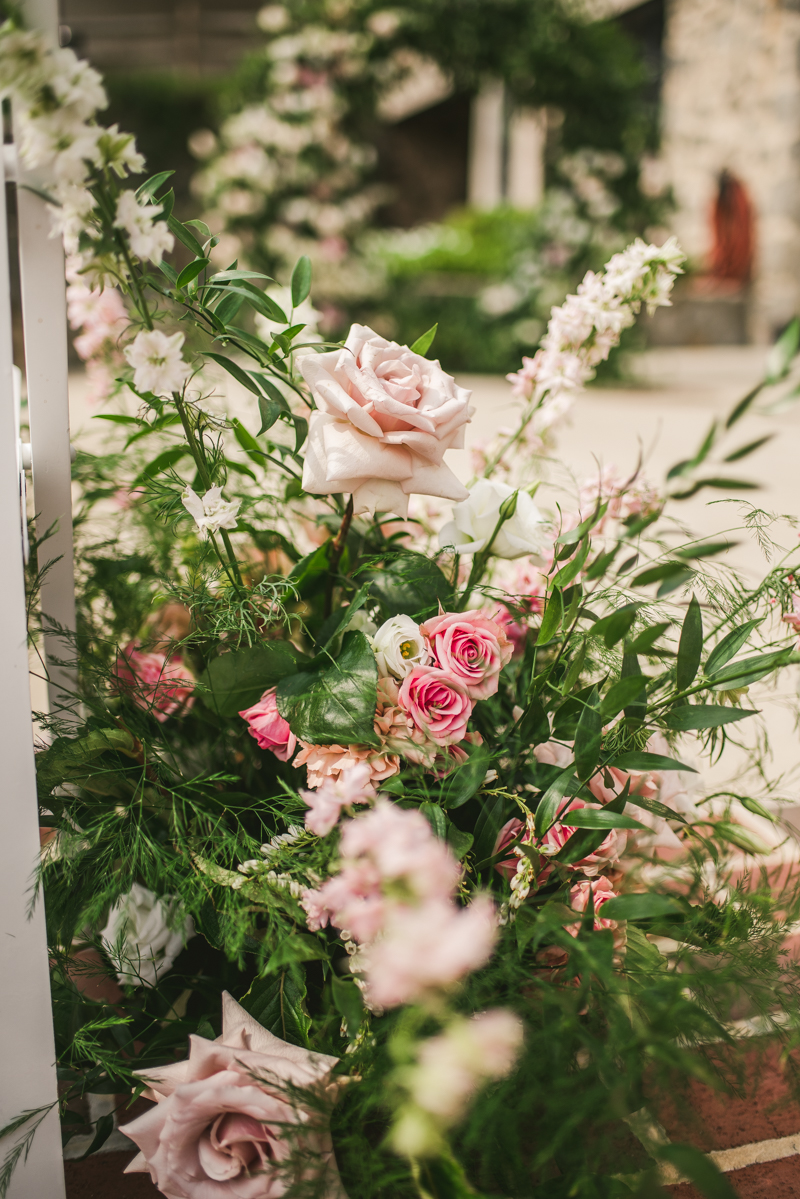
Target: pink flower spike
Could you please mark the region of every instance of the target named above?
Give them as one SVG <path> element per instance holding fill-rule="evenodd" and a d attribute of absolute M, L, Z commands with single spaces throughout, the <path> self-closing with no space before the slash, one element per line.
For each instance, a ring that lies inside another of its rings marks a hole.
<path fill-rule="evenodd" d="M 305 814 L 305 827 L 318 836 L 326 836 L 334 827 L 339 820 L 342 808 L 370 802 L 376 795 L 375 789 L 371 782 L 372 770 L 366 762 L 359 762 L 335 777 L 326 778 L 316 791 L 301 790 L 300 794 L 310 810 Z"/>

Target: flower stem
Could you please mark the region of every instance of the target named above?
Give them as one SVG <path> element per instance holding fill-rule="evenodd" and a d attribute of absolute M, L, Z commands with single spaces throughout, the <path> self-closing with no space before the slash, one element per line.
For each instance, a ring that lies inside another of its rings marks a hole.
<path fill-rule="evenodd" d="M 330 616 L 332 609 L 334 580 L 345 545 L 346 540 L 352 521 L 354 509 L 354 501 L 352 493 L 347 503 L 340 527 L 331 544 L 329 555 L 329 571 L 326 583 L 325 608 L 325 617 Z"/>

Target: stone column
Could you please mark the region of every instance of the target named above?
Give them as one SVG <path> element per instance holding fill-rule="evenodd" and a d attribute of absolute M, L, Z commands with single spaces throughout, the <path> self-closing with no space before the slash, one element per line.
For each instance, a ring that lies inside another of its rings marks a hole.
<path fill-rule="evenodd" d="M 488 80 L 472 100 L 468 176 L 468 203 L 474 207 L 489 210 L 500 204 L 503 199 L 504 187 L 505 100 L 503 83 L 499 80 Z"/>
<path fill-rule="evenodd" d="M 506 197 L 509 203 L 518 209 L 534 209 L 542 202 L 544 190 L 544 156 L 546 136 L 546 115 L 544 109 L 520 108 L 513 112 L 509 121 L 507 177 Z"/>

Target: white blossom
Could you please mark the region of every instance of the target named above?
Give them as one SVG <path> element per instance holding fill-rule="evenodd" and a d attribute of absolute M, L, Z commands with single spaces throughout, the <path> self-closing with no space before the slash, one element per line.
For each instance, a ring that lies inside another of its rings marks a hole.
<path fill-rule="evenodd" d="M 399 679 L 404 678 L 415 666 L 428 664 L 431 660 L 431 653 L 426 640 L 419 627 L 410 616 L 402 614 L 390 618 L 378 630 L 373 639 L 373 647 L 375 651 L 379 675 L 383 677 L 391 675 Z"/>
<path fill-rule="evenodd" d="M 103 945 L 114 963 L 120 984 L 151 987 L 170 970 L 176 958 L 196 931 L 191 916 L 181 917 L 180 901 L 174 896 L 159 896 L 136 882 L 128 894 L 112 907 L 106 925 L 100 934 Z"/>
<path fill-rule="evenodd" d="M 124 230 L 128 235 L 131 248 L 136 255 L 143 259 L 148 258 L 156 264 L 160 264 L 163 253 L 171 250 L 174 244 L 174 239 L 164 221 L 156 221 L 155 217 L 162 212 L 162 205 L 152 204 L 145 207 L 139 204 L 133 191 L 127 190 L 122 192 L 118 199 L 115 226 Z"/>
<path fill-rule="evenodd" d="M 131 344 L 125 348 L 124 353 L 129 364 L 134 367 L 134 387 L 139 394 L 149 392 L 159 396 L 167 396 L 182 390 L 191 368 L 182 357 L 181 350 L 184 340 L 184 334 L 180 332 L 168 336 L 159 330 L 140 331 Z"/>
<path fill-rule="evenodd" d="M 513 494 L 513 489 L 504 483 L 481 479 L 471 489 L 468 498 L 453 507 L 453 519 L 440 529 L 439 540 L 441 548 L 453 547 L 458 554 L 471 554 L 482 551 L 488 544 L 498 524 L 501 504 Z M 491 554 L 498 557 L 510 559 L 541 552 L 543 545 L 543 528 L 545 520 L 528 492 L 518 491 L 515 513 L 503 523 L 491 544 Z"/>
<path fill-rule="evenodd" d="M 220 486 L 211 487 L 201 498 L 188 485 L 182 495 L 182 503 L 196 523 L 201 539 L 222 529 L 235 529 L 237 525 L 237 517 L 241 504 L 241 500 L 223 501 Z"/>

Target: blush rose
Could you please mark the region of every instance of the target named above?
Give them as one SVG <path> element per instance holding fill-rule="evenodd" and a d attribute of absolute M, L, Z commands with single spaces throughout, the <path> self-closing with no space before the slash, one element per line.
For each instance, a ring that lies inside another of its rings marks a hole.
<path fill-rule="evenodd" d="M 256 740 L 259 748 L 269 750 L 281 761 L 286 762 L 296 752 L 297 740 L 288 723 L 278 712 L 275 687 L 267 690 L 253 706 L 238 713 L 248 724 L 248 731 Z"/>
<path fill-rule="evenodd" d="M 316 411 L 311 413 L 302 485 L 311 494 L 353 493 L 355 514 L 383 510 L 406 518 L 410 493 L 425 494 L 462 502 L 469 494 L 442 459 L 446 449 L 464 447 L 464 427 L 471 417 L 470 393 L 457 385 L 439 364 L 379 336 L 366 326 L 353 325 L 342 350 L 302 356 L 299 367 L 315 399 Z"/>
<path fill-rule="evenodd" d="M 466 735 L 468 721 L 474 705 L 464 685 L 444 670 L 431 666 L 416 666 L 405 678 L 399 691 L 398 698 L 399 705 L 408 713 L 415 725 L 437 744 L 443 746 L 462 741 Z"/>

